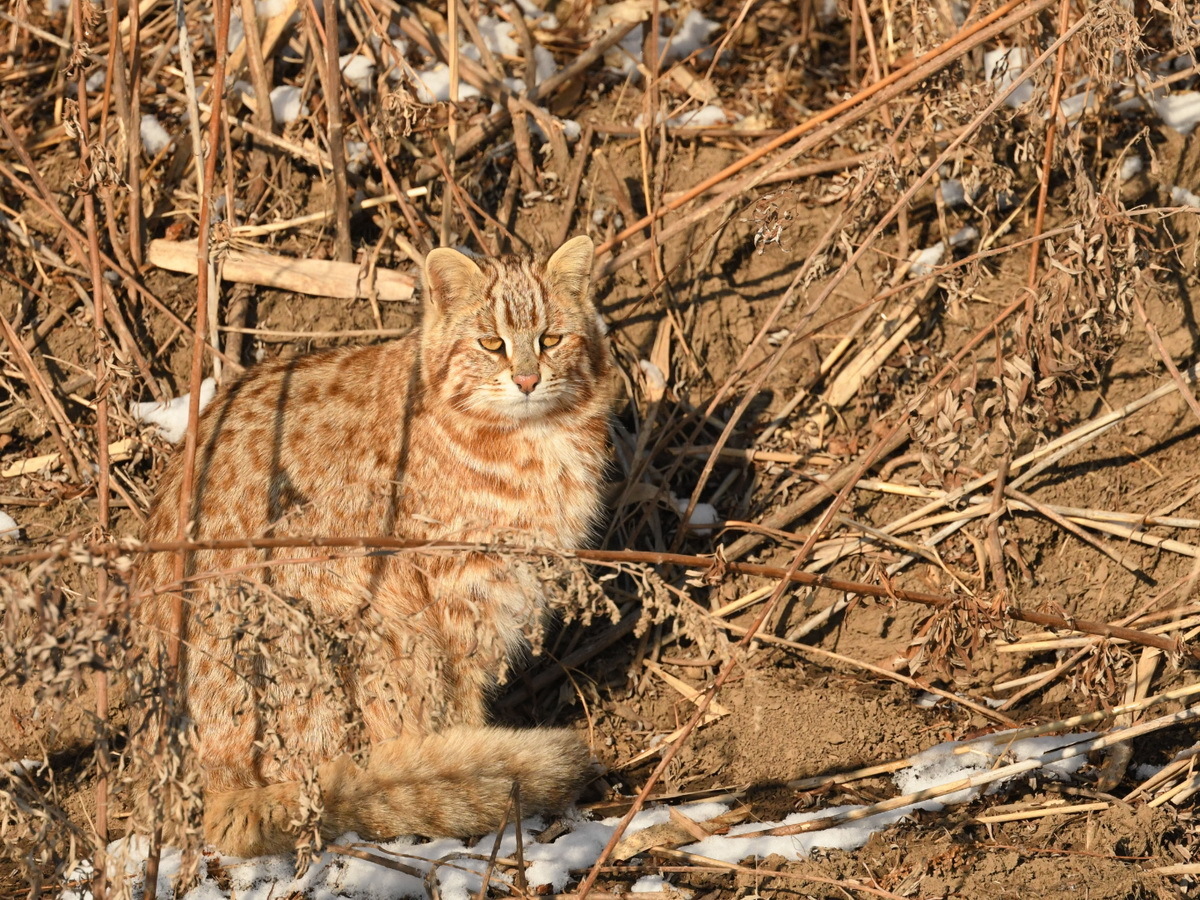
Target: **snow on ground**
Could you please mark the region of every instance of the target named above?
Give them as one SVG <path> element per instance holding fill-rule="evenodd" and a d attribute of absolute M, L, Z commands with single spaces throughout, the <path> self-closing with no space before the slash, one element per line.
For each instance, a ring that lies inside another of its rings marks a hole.
<path fill-rule="evenodd" d="M 130 414 L 136 422 L 155 427 L 163 438 L 171 443 L 177 443 L 183 439 L 187 426 L 190 392 L 165 403 L 154 402 L 132 403 L 130 407 Z M 204 409 L 212 399 L 216 390 L 216 382 L 211 378 L 206 378 L 201 382 L 200 395 L 200 411 Z"/>
<path fill-rule="evenodd" d="M 281 855 L 248 860 L 212 857 L 201 878 L 180 900 L 272 900 L 285 896 L 301 900 L 377 900 L 427 896 L 427 886 L 435 883 L 444 900 L 467 900 L 478 892 L 497 841 L 494 833 L 470 845 L 452 838 L 415 843 L 403 838 L 382 844 L 366 844 L 350 833 L 336 843 L 355 853 L 324 852 L 304 874 L 298 875 L 292 857 Z M 749 822 L 682 848 L 684 852 L 733 863 L 775 855 L 794 861 L 806 858 L 814 848 L 858 849 L 876 832 L 920 810 L 934 811 L 978 797 L 983 788 L 975 788 L 908 805 L 804 835 L 768 835 L 765 830 L 844 814 L 863 808 L 848 806 L 794 814 L 777 823 Z M 913 757 L 912 765 L 892 776 L 902 794 L 932 788 L 995 769 L 1002 764 L 1039 759 L 1049 754 L 1065 756 L 1038 769 L 1043 778 L 1067 779 L 1084 765 L 1087 755 L 1063 750 L 1070 745 L 1094 736 L 1077 734 L 1012 741 L 1002 732 L 977 741 L 942 743 Z M 597 821 L 575 818 L 568 832 L 547 843 L 538 843 L 534 836 L 545 824 L 535 818 L 524 821 L 522 831 L 522 852 L 527 863 L 526 880 L 534 890 L 562 892 L 598 859 L 621 818 L 615 817 Z M 138 836 L 117 840 L 109 846 L 110 878 L 127 881 L 135 899 L 141 897 L 148 840 Z M 162 853 L 157 896 L 170 900 L 181 859 L 180 852 L 168 848 Z M 727 811 L 725 802 L 699 802 L 675 807 L 695 822 L 705 822 Z M 670 808 L 661 806 L 639 812 L 625 832 L 626 836 L 670 820 Z M 516 854 L 516 829 L 509 826 L 499 841 L 497 856 L 511 858 Z M 642 877 L 632 889 L 637 892 L 662 890 L 667 883 L 660 875 Z M 92 900 L 88 891 L 76 886 L 64 891 L 58 900 Z M 507 880 L 502 867 L 492 873 L 493 880 Z M 85 863 L 76 880 L 84 879 L 91 867 Z"/>
<path fill-rule="evenodd" d="M 269 96 L 274 119 L 277 123 L 286 124 L 293 122 L 302 115 L 309 115 L 309 108 L 302 102 L 300 88 L 292 85 L 284 84 L 272 89 Z"/>
<path fill-rule="evenodd" d="M 154 114 L 147 114 L 142 115 L 139 129 L 143 147 L 148 154 L 152 157 L 156 156 L 172 143 L 173 139 L 169 133 Z"/>
<path fill-rule="evenodd" d="M 935 244 L 919 252 L 914 259 L 909 269 L 908 275 L 914 278 L 926 276 L 933 268 L 939 264 L 945 253 L 945 242 L 940 241 Z M 978 239 L 980 233 L 972 226 L 965 226 L 954 233 L 950 238 L 950 247 L 957 247 L 965 243 Z"/>
<path fill-rule="evenodd" d="M 7 513 L 0 511 L 0 541 L 12 541 L 20 539 L 20 527 L 14 518 Z"/>
<path fill-rule="evenodd" d="M 711 534 L 711 526 L 718 522 L 721 518 L 714 506 L 708 503 L 698 502 L 695 506 L 690 517 L 685 524 L 692 527 L 695 534 L 702 537 Z M 673 494 L 671 496 L 672 502 L 681 518 L 686 512 L 691 498 L 685 497 L 678 497 Z"/>

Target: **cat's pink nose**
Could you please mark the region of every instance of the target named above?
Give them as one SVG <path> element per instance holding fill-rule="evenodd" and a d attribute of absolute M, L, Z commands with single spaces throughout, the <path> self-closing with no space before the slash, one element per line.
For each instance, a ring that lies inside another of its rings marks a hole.
<path fill-rule="evenodd" d="M 536 374 L 521 375 L 513 374 L 513 380 L 524 394 L 530 394 L 535 388 L 540 380 L 540 375 Z"/>

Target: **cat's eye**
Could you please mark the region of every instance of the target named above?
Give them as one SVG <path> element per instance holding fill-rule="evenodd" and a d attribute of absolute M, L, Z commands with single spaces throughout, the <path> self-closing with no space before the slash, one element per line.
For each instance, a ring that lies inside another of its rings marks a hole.
<path fill-rule="evenodd" d="M 485 349 L 491 352 L 498 352 L 502 350 L 504 346 L 503 339 L 496 337 L 486 337 L 479 340 L 479 344 Z"/>
<path fill-rule="evenodd" d="M 550 348 L 559 344 L 562 339 L 562 335 L 550 334 L 544 334 L 541 339 L 542 348 Z"/>

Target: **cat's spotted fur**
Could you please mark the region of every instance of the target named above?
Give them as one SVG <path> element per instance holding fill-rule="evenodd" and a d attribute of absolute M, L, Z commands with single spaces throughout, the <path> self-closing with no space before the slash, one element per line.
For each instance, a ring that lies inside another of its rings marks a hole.
<path fill-rule="evenodd" d="M 193 553 L 190 573 L 221 572 L 189 593 L 181 676 L 196 743 L 191 764 L 202 767 L 205 838 L 226 853 L 243 856 L 289 849 L 303 814 L 301 780 L 316 771 L 320 790 L 320 831 L 329 838 L 351 829 L 364 837 L 476 834 L 497 826 L 517 780 L 524 810 L 560 808 L 571 801 L 587 768 L 587 751 L 570 732 L 486 727 L 486 695 L 544 606 L 533 565 L 503 554 L 409 554 L 295 563 L 306 551 L 229 551 Z M 589 292 L 593 243 L 584 236 L 565 243 L 544 265 L 521 257 L 473 261 L 452 250 L 434 250 L 425 264 L 425 313 L 418 333 L 394 343 L 328 352 L 264 365 L 219 394 L 201 419 L 191 528 L 195 538 L 386 535 L 423 540 L 499 541 L 567 549 L 585 542 L 598 517 L 610 396 L 607 348 Z M 171 597 L 151 590 L 172 580 L 170 556 L 159 554 L 140 568 L 144 633 L 160 637 L 169 631 Z M 150 541 L 175 538 L 183 466 L 177 457 L 163 478 L 145 534 Z M 358 657 L 315 661 L 310 622 L 352 634 Z M 365 761 L 346 756 L 352 724 L 363 729 L 371 747 Z M 256 618 L 253 604 L 269 604 L 279 615 Z M 304 655 L 329 681 L 304 675 Z"/>

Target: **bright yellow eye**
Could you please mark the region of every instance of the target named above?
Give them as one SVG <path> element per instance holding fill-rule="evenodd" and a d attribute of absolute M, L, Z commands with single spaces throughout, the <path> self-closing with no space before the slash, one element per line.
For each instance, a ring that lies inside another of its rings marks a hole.
<path fill-rule="evenodd" d="M 562 336 L 560 335 L 544 334 L 541 339 L 541 343 L 544 348 L 548 348 L 556 346 L 561 342 Z"/>
<path fill-rule="evenodd" d="M 492 352 L 498 352 L 503 350 L 504 344 L 503 340 L 497 337 L 486 337 L 479 340 L 480 345 L 485 349 Z"/>

